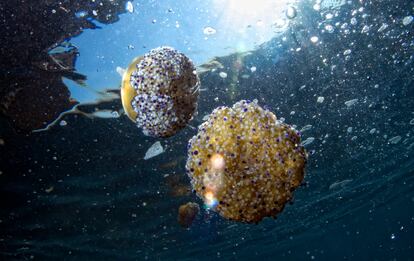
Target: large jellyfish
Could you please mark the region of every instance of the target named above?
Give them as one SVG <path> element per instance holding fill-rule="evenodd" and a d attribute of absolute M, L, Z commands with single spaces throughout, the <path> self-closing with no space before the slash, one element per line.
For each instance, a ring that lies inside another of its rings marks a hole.
<path fill-rule="evenodd" d="M 159 137 L 168 137 L 173 135 L 181 129 L 185 127 L 192 118 L 197 108 L 200 82 L 193 64 L 191 60 L 183 54 L 170 47 L 160 47 L 153 50 L 141 57 L 134 59 L 126 71 L 123 75 L 121 91 L 121 98 L 124 109 L 128 117 L 140 128 L 142 128 L 144 134 L 148 136 Z"/>
<path fill-rule="evenodd" d="M 307 155 L 304 148 L 300 143 L 300 134 L 288 125 L 278 121 L 273 113 L 260 107 L 256 100 L 252 102 L 243 100 L 234 104 L 232 108 L 226 107 L 216 108 L 204 123 L 199 126 L 197 134 L 189 141 L 186 168 L 193 188 L 199 197 L 203 200 L 207 207 L 214 210 L 227 219 L 249 223 L 256 223 L 268 216 L 275 216 L 282 211 L 286 203 L 292 199 L 292 193 L 301 183 L 304 177 L 304 170 L 307 159 Z"/>

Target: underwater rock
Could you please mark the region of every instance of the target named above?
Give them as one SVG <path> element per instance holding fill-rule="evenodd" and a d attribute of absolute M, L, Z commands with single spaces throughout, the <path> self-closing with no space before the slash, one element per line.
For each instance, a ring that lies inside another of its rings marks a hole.
<path fill-rule="evenodd" d="M 3 88 L 8 90 L 1 93 L 0 100 L 0 113 L 6 116 L 15 128 L 28 131 L 40 128 L 46 125 L 57 118 L 61 112 L 68 110 L 78 103 L 74 100 L 70 100 L 70 92 L 61 80 L 61 75 L 57 74 L 38 71 L 37 74 L 28 75 L 27 77 L 22 76 L 18 79 L 19 83 L 13 89 Z"/>
<path fill-rule="evenodd" d="M 125 7 L 126 0 L 105 0 L 55 1 L 43 0 L 22 2 L 15 0 L 2 1 L 0 17 L 4 30 L 2 36 L 4 40 L 0 49 L 0 65 L 4 72 L 0 77 L 0 112 L 12 125 L 14 129 L 25 132 L 44 127 L 54 120 L 63 112 L 72 108 L 78 103 L 70 99 L 70 93 L 67 87 L 62 81 L 63 76 L 81 84 L 85 80 L 84 76 L 75 72 L 73 64 L 78 53 L 75 49 L 65 52 L 50 52 L 66 40 L 79 35 L 85 29 L 93 29 L 97 28 L 90 18 L 104 24 L 116 22 L 119 18 L 117 14 L 126 12 Z M 76 16 L 81 12 L 84 16 Z"/>
<path fill-rule="evenodd" d="M 199 206 L 197 203 L 189 202 L 179 207 L 177 220 L 181 226 L 186 228 L 190 227 L 200 210 Z"/>
<path fill-rule="evenodd" d="M 136 123 L 139 128 L 142 128 L 144 134 L 148 136 L 159 137 L 168 137 L 173 135 L 186 126 L 196 112 L 199 94 L 200 82 L 193 64 L 191 60 L 183 54 L 170 47 L 160 47 L 150 51 L 142 57 L 138 57 L 132 62 L 123 76 L 121 92 L 122 103 L 125 111 L 129 118 Z"/>
<path fill-rule="evenodd" d="M 255 101 L 251 102 L 243 100 L 234 104 L 232 108 L 226 107 L 219 107 L 214 110 L 207 121 L 200 125 L 198 134 L 189 141 L 186 169 L 193 188 L 197 194 L 205 203 L 207 207 L 214 210 L 227 219 L 249 223 L 261 221 L 264 217 L 276 215 L 282 211 L 286 203 L 292 199 L 292 194 L 296 187 L 302 182 L 307 155 L 304 148 L 300 143 L 300 137 L 297 131 L 287 125 L 276 120 L 276 116 L 270 111 L 262 109 Z"/>

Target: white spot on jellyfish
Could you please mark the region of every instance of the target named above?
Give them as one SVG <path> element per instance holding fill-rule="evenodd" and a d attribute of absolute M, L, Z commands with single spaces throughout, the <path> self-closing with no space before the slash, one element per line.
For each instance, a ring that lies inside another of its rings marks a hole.
<path fill-rule="evenodd" d="M 403 18 L 402 22 L 404 26 L 406 26 L 410 24 L 414 20 L 413 16 L 407 16 Z"/>
<path fill-rule="evenodd" d="M 160 142 L 158 141 L 157 141 L 149 148 L 145 154 L 144 159 L 145 160 L 147 160 L 154 157 L 159 155 L 163 153 L 164 151 L 164 150 Z"/>
<path fill-rule="evenodd" d="M 66 126 L 67 124 L 68 123 L 64 120 L 61 120 L 59 124 L 61 126 Z"/>
<path fill-rule="evenodd" d="M 216 33 L 216 30 L 214 28 L 210 27 L 205 27 L 203 31 L 204 34 L 207 35 L 212 35 Z"/>
<path fill-rule="evenodd" d="M 346 101 L 345 104 L 347 107 L 350 107 L 354 105 L 358 102 L 358 99 L 351 99 L 353 100 Z"/>
<path fill-rule="evenodd" d="M 134 8 L 132 2 L 130 1 L 129 0 L 126 4 L 126 9 L 129 13 L 133 13 L 134 12 Z"/>
<path fill-rule="evenodd" d="M 250 69 L 252 73 L 256 71 L 258 69 L 254 66 L 253 65 Z"/>
<path fill-rule="evenodd" d="M 221 72 L 220 71 L 219 76 L 224 79 L 225 78 L 227 78 L 227 73 L 223 72 Z"/>

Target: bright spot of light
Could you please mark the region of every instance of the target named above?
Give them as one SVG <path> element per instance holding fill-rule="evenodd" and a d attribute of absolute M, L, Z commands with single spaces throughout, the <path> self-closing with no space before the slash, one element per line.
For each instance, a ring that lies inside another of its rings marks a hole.
<path fill-rule="evenodd" d="M 216 206 L 218 202 L 217 201 L 215 197 L 214 196 L 213 192 L 209 191 L 207 191 L 204 196 L 205 198 L 205 203 L 208 208 L 212 208 Z"/>
<path fill-rule="evenodd" d="M 221 13 L 221 17 L 219 17 L 223 26 L 237 28 L 244 27 L 249 25 L 266 26 L 270 26 L 273 21 L 285 15 L 284 13 L 290 0 L 253 0 L 213 0 L 214 5 L 219 13 Z"/>
<path fill-rule="evenodd" d="M 211 165 L 214 170 L 220 170 L 224 169 L 225 163 L 225 161 L 222 155 L 218 154 L 214 154 L 210 159 L 210 161 Z"/>
<path fill-rule="evenodd" d="M 298 0 L 212 0 L 211 11 L 214 15 L 214 21 L 210 21 L 204 26 L 213 26 L 220 34 L 224 38 L 220 39 L 220 44 L 225 42 L 226 50 L 230 46 L 232 52 L 245 52 L 254 49 L 261 44 L 273 38 L 277 34 L 288 30 L 289 22 L 294 20 L 286 18 L 286 12 L 287 8 Z M 287 20 L 281 22 L 280 20 Z"/>

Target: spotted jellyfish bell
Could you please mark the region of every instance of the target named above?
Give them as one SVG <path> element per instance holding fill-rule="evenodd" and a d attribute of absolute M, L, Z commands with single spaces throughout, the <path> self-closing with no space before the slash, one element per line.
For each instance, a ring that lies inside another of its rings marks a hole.
<path fill-rule="evenodd" d="M 273 113 L 260 107 L 256 100 L 252 102 L 243 100 L 238 102 L 231 107 L 220 107 L 215 109 L 204 123 L 199 126 L 198 132 L 189 142 L 186 169 L 191 181 L 192 187 L 208 208 L 214 210 L 227 219 L 249 223 L 256 223 L 268 216 L 275 216 L 282 211 L 286 203 L 292 199 L 295 188 L 299 186 L 303 180 L 307 154 L 300 142 L 300 133 L 288 125 L 278 121 Z"/>
<path fill-rule="evenodd" d="M 190 59 L 183 54 L 170 47 L 159 47 L 140 57 L 135 58 L 123 74 L 121 93 L 121 99 L 124 110 L 127 115 L 138 127 L 142 128 L 144 135 L 155 137 L 170 137 L 186 126 L 196 112 L 197 108 L 200 89 L 200 82 L 194 65 Z"/>

